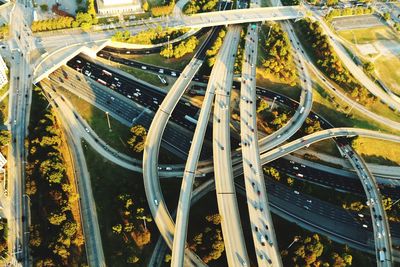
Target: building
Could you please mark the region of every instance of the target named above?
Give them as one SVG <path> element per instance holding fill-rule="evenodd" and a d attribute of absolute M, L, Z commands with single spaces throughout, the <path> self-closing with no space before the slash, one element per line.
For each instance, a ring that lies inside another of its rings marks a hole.
<path fill-rule="evenodd" d="M 0 88 L 1 88 L 6 84 L 8 83 L 7 73 L 8 69 L 3 59 L 0 54 Z"/>
<path fill-rule="evenodd" d="M 139 0 L 97 0 L 97 4 L 98 14 L 101 15 L 116 15 L 130 13 L 140 12 L 141 10 L 141 1 Z"/>

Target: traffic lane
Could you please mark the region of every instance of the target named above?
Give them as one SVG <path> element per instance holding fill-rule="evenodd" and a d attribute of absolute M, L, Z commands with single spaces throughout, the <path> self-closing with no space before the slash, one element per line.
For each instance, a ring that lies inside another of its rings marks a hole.
<path fill-rule="evenodd" d="M 86 66 L 83 65 L 83 58 L 76 57 L 75 60 L 79 60 L 81 63 L 77 62 L 73 67 L 82 71 L 82 67 L 86 69 L 85 74 L 100 83 L 108 87 L 133 100 L 140 101 L 142 105 L 148 107 L 155 112 L 158 108 L 158 106 L 163 100 L 165 96 L 165 93 L 146 86 L 135 81 L 133 81 L 125 77 L 112 72 L 111 70 L 107 70 L 107 73 L 113 73 L 110 75 L 105 74 L 103 69 L 96 65 L 86 62 Z M 172 114 L 172 120 L 194 131 L 194 126 L 186 121 L 185 116 L 188 115 L 192 117 L 196 116 L 198 109 L 194 107 L 187 101 L 180 101 L 178 107 Z"/>
<path fill-rule="evenodd" d="M 84 82 L 75 80 L 75 84 L 72 86 L 71 91 L 77 90 L 85 95 L 95 103 L 99 104 L 102 107 L 109 111 L 111 115 L 116 114 L 115 116 L 123 118 L 126 122 L 123 124 L 131 125 L 133 121 L 142 125 L 148 130 L 154 115 L 154 113 L 149 114 L 148 112 L 143 113 L 143 107 L 135 106 L 119 99 L 115 97 L 110 93 L 96 85 L 96 83 L 92 83 L 91 87 L 82 86 L 78 83 Z M 165 135 L 163 139 L 168 145 L 173 146 L 183 155 L 187 155 L 187 152 L 190 146 L 191 138 L 192 137 L 191 132 L 179 130 L 177 125 L 171 125 L 165 129 Z M 60 71 L 57 71 L 50 76 L 54 82 L 59 82 L 57 74 L 61 76 Z M 210 154 L 210 147 L 205 145 L 202 157 Z M 67 83 L 62 83 L 63 87 L 68 87 L 72 80 L 73 75 L 69 75 L 70 77 Z M 135 120 L 139 117 L 139 121 Z M 84 88 L 87 90 L 80 90 Z"/>

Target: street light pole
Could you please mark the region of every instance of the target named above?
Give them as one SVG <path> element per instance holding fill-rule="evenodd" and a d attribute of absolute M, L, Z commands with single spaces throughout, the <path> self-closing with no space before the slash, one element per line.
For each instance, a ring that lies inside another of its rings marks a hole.
<path fill-rule="evenodd" d="M 105 112 L 107 119 L 109 129 L 110 133 L 112 131 L 110 122 L 109 117 L 109 112 L 107 111 Z"/>
<path fill-rule="evenodd" d="M 270 108 L 270 110 L 272 110 L 275 102 L 277 98 L 278 97 L 274 97 L 272 104 Z"/>
<path fill-rule="evenodd" d="M 167 57 L 169 60 L 170 46 L 170 41 L 169 43 L 170 39 L 170 35 L 167 35 L 167 46 L 168 52 Z"/>
<path fill-rule="evenodd" d="M 300 239 L 299 238 L 298 236 L 295 236 L 293 241 L 291 242 L 287 248 L 288 249 L 296 242 Z"/>
<path fill-rule="evenodd" d="M 350 109 L 346 115 L 347 118 L 354 107 L 355 106 L 355 102 L 354 101 Z M 358 102 L 359 100 L 357 97 L 356 101 Z"/>

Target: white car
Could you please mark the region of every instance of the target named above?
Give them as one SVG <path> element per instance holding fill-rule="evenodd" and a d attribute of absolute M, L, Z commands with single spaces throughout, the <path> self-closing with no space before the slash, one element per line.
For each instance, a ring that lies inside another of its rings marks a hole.
<path fill-rule="evenodd" d="M 177 76 L 178 75 L 174 72 L 171 72 L 172 77 L 173 76 Z"/>
<path fill-rule="evenodd" d="M 87 127 L 86 127 L 85 129 L 88 134 L 90 131 Z"/>
<path fill-rule="evenodd" d="M 154 199 L 154 202 L 157 207 L 159 204 L 158 200 L 156 199 Z"/>
<path fill-rule="evenodd" d="M 295 189 L 294 193 L 298 195 L 300 194 L 298 190 L 297 192 Z"/>

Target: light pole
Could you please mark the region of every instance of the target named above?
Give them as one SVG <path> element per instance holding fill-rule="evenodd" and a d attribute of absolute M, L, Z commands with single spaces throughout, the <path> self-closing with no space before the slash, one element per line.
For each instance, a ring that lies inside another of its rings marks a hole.
<path fill-rule="evenodd" d="M 109 130 L 109 132 L 112 132 L 110 121 L 109 116 L 109 112 L 107 111 L 105 112 L 107 119 Z"/>
<path fill-rule="evenodd" d="M 270 25 L 269 31 L 267 37 L 268 40 L 272 27 L 272 25 Z"/>
<path fill-rule="evenodd" d="M 354 101 L 350 109 L 346 115 L 347 118 L 354 107 L 355 106 L 355 102 Z M 357 97 L 356 101 L 358 102 L 359 100 Z"/>
<path fill-rule="evenodd" d="M 298 236 L 295 236 L 293 241 L 291 242 L 287 248 L 288 249 L 296 242 L 300 239 L 299 238 Z"/>
<path fill-rule="evenodd" d="M 167 46 L 168 52 L 167 57 L 169 60 L 170 46 L 170 42 L 169 44 L 170 39 L 170 35 L 167 35 Z"/>
<path fill-rule="evenodd" d="M 272 110 L 275 102 L 277 98 L 278 97 L 274 97 L 272 104 L 270 108 L 270 110 Z"/>

